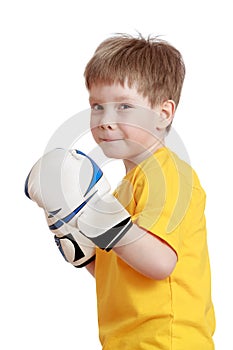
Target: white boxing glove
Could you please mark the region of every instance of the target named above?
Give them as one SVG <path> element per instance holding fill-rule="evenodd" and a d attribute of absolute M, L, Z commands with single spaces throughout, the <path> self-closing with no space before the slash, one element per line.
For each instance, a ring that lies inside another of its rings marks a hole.
<path fill-rule="evenodd" d="M 83 199 L 85 199 L 88 193 L 92 193 L 93 197 L 88 202 L 83 209 L 77 216 L 77 224 L 78 228 L 83 235 L 92 241 L 95 245 L 104 250 L 108 251 L 118 244 L 127 244 L 137 238 L 128 232 L 132 225 L 131 217 L 127 211 L 115 197 L 110 193 L 111 187 L 99 167 L 91 158 L 80 151 L 72 150 L 71 152 L 80 168 L 80 185 L 82 182 L 82 189 Z M 89 170 L 87 170 L 91 165 L 98 176 L 94 176 L 94 180 L 88 179 Z"/>
<path fill-rule="evenodd" d="M 97 173 L 95 167 L 90 167 L 86 169 L 89 173 L 85 175 L 87 181 L 90 181 L 90 189 L 84 199 L 82 194 L 85 181 L 80 183 L 80 165 L 69 151 L 61 149 L 54 149 L 43 156 L 32 168 L 26 180 L 25 187 L 25 193 L 29 198 L 37 203 L 39 207 L 43 208 L 49 228 L 54 234 L 55 240 L 60 251 L 65 259 L 76 267 L 83 267 L 95 259 L 95 244 L 90 240 L 80 233 L 77 227 L 77 217 L 82 212 L 83 208 L 93 195 L 91 180 L 91 178 L 94 184 L 103 173 Z"/>
<path fill-rule="evenodd" d="M 90 249 L 90 245 L 95 245 L 100 248 L 107 251 L 111 250 L 118 242 L 126 244 L 137 238 L 127 234 L 132 225 L 132 222 L 129 214 L 116 198 L 110 192 L 110 186 L 99 167 L 91 158 L 80 151 L 76 150 L 72 150 L 66 151 L 62 149 L 56 149 L 44 155 L 38 163 L 33 168 L 26 183 L 26 194 L 46 211 L 49 227 L 55 234 L 66 257 L 71 263 L 68 252 L 69 250 L 65 245 L 75 241 L 80 248 L 86 247 Z M 86 259 L 81 259 L 82 267 Z M 91 256 L 87 254 L 88 261 Z"/>

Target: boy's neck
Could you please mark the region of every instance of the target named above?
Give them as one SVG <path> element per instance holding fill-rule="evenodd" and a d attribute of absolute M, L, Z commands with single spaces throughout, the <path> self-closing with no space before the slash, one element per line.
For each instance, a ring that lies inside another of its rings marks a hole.
<path fill-rule="evenodd" d="M 161 141 L 159 141 L 151 146 L 151 147 L 138 155 L 132 158 L 128 159 L 123 159 L 126 171 L 126 174 L 143 161 L 148 158 L 156 152 L 156 151 L 165 146 L 165 142 L 160 140 Z"/>

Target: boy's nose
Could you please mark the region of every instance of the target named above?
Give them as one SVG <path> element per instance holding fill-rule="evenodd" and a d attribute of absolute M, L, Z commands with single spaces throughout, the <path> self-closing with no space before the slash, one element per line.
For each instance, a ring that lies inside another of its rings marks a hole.
<path fill-rule="evenodd" d="M 112 130 L 116 129 L 117 126 L 116 123 L 112 122 L 104 122 L 106 123 L 101 123 L 101 125 L 99 125 L 99 129 L 100 128 L 103 130 Z"/>
<path fill-rule="evenodd" d="M 103 112 L 99 113 L 99 118 L 97 119 L 98 127 L 103 130 L 115 130 L 117 127 L 117 114 L 114 108 L 114 104 L 113 103 L 109 103 L 105 105 L 104 106 Z"/>

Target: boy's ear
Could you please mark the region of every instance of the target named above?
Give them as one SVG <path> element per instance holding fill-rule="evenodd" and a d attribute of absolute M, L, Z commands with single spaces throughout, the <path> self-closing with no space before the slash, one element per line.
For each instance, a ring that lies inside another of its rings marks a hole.
<path fill-rule="evenodd" d="M 167 100 L 163 102 L 160 107 L 160 119 L 161 123 L 160 124 L 159 129 L 165 128 L 172 123 L 174 116 L 176 106 L 174 101 L 172 100 Z"/>

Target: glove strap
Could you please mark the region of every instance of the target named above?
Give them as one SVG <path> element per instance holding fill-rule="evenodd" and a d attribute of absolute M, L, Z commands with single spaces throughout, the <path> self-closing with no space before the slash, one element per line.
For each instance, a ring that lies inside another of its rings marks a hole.
<path fill-rule="evenodd" d="M 109 251 L 114 247 L 117 243 L 127 232 L 132 226 L 133 225 L 130 217 L 128 217 L 102 234 L 96 237 L 90 237 L 86 236 L 83 232 L 80 231 L 83 235 L 90 239 L 95 245 L 104 250 Z"/>

